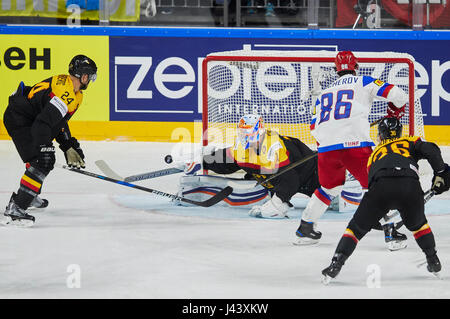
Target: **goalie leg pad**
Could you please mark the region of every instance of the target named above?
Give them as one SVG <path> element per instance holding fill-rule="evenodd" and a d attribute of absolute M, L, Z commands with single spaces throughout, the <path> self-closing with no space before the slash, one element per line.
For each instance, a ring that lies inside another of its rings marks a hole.
<path fill-rule="evenodd" d="M 180 177 L 178 192 L 178 196 L 182 196 L 191 200 L 202 201 L 206 200 L 228 186 L 229 179 L 221 176 L 199 175 L 184 175 Z M 236 179 L 232 181 L 243 185 L 243 188 L 233 188 L 233 192 L 225 199 L 217 204 L 216 206 L 232 207 L 251 208 L 255 205 L 261 205 L 267 202 L 270 198 L 268 190 L 262 186 L 258 186 L 253 188 L 245 187 L 245 185 L 254 185 L 255 181 L 237 180 Z M 176 204 L 184 206 L 188 206 L 188 203 L 177 201 Z"/>
<path fill-rule="evenodd" d="M 347 178 L 339 197 L 339 212 L 355 212 L 359 205 L 361 201 L 364 194 L 367 190 L 362 188 L 360 183 L 350 174 L 348 174 Z"/>

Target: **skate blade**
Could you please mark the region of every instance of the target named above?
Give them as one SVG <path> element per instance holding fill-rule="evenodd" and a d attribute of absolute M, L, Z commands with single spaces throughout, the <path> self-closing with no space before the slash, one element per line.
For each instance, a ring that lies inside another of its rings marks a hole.
<path fill-rule="evenodd" d="M 416 267 L 419 268 L 425 267 L 427 265 L 427 261 L 425 260 L 421 260 L 417 263 Z M 443 275 L 442 277 L 441 272 L 430 272 L 432 275 L 441 280 L 444 280 Z"/>
<path fill-rule="evenodd" d="M 442 280 L 444 279 L 440 272 L 431 272 L 431 274 L 433 274 L 437 279 Z"/>
<path fill-rule="evenodd" d="M 322 280 L 322 284 L 327 285 L 330 283 L 333 278 L 327 275 L 323 275 Z"/>
<path fill-rule="evenodd" d="M 38 211 L 37 212 L 42 210 L 46 207 L 39 207 L 33 206 L 29 206 L 27 209 L 27 211 L 32 211 L 30 210 L 34 211 Z"/>
<path fill-rule="evenodd" d="M 301 237 L 303 238 L 298 238 L 297 241 L 293 242 L 294 245 L 299 246 L 306 246 L 315 245 L 319 243 L 319 240 L 317 239 L 313 239 L 305 237 Z"/>
<path fill-rule="evenodd" d="M 42 211 L 48 206 L 37 207 L 33 206 L 29 206 L 27 209 L 27 211 L 33 211 L 37 212 Z"/>
<path fill-rule="evenodd" d="M 30 227 L 34 225 L 34 221 L 24 219 L 20 220 L 12 220 L 12 218 L 8 216 L 4 216 L 4 217 L 0 219 L 0 224 L 7 227 L 13 227 L 26 228 Z"/>
<path fill-rule="evenodd" d="M 387 248 L 391 251 L 395 251 L 403 249 L 407 247 L 407 242 L 405 241 L 392 241 L 387 243 Z"/>
<path fill-rule="evenodd" d="M 421 259 L 417 261 L 416 267 L 419 268 L 420 268 L 426 265 L 427 263 L 427 261 L 422 259 Z"/>

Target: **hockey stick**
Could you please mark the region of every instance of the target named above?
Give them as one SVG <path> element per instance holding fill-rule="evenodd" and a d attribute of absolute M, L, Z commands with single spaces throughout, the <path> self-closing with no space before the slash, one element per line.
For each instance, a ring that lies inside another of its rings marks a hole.
<path fill-rule="evenodd" d="M 125 182 L 131 182 L 144 180 L 174 174 L 179 173 L 184 171 L 184 170 L 176 168 L 167 168 L 169 169 L 164 169 L 156 171 L 129 176 L 124 179 Z"/>
<path fill-rule="evenodd" d="M 250 188 L 256 187 L 260 185 L 262 185 L 276 178 L 290 170 L 314 158 L 318 155 L 317 151 L 306 157 L 302 158 L 302 159 L 287 166 L 284 169 L 277 173 L 272 175 L 267 178 L 263 180 L 258 181 L 256 184 L 251 186 Z M 228 185 L 235 188 L 246 189 L 250 187 L 248 186 L 243 186 L 236 183 L 232 181 L 231 180 L 228 184 Z M 370 127 L 374 126 L 381 122 L 385 117 L 383 117 L 371 123 L 370 122 Z"/>
<path fill-rule="evenodd" d="M 305 157 L 298 161 L 288 165 L 284 169 L 279 172 L 274 174 L 263 180 L 257 182 L 255 186 L 254 187 L 264 184 L 276 178 L 290 170 L 314 158 L 318 156 L 318 152 L 314 152 L 308 156 Z"/>
<path fill-rule="evenodd" d="M 430 189 L 424 193 L 424 204 L 426 204 L 435 194 L 435 192 L 431 189 Z M 397 229 L 401 228 L 404 224 L 403 220 L 401 220 L 397 223 L 395 223 L 395 229 Z M 373 229 L 378 230 L 383 230 L 383 228 L 379 226 L 382 224 L 378 224 L 373 227 Z M 396 213 L 395 216 L 391 217 L 392 219 L 400 213 L 397 211 L 393 212 Z"/>
<path fill-rule="evenodd" d="M 232 193 L 233 189 L 232 187 L 228 186 L 218 193 L 207 200 L 201 202 L 188 199 L 180 196 L 167 193 L 153 189 L 133 184 L 116 179 L 105 176 L 99 175 L 88 171 L 72 168 L 65 165 L 56 164 L 54 165 L 58 167 L 69 171 L 88 176 L 125 186 L 137 189 L 143 191 L 166 197 L 184 202 L 190 204 L 203 207 L 209 207 L 214 205 L 221 201 L 227 197 Z"/>
<path fill-rule="evenodd" d="M 424 204 L 426 204 L 436 193 L 431 189 L 430 189 L 424 193 Z M 398 229 L 403 226 L 404 223 L 403 220 L 402 220 L 395 224 L 395 228 Z"/>
<path fill-rule="evenodd" d="M 437 193 L 431 189 L 430 189 L 424 193 L 424 202 L 425 204 Z"/>
<path fill-rule="evenodd" d="M 184 171 L 178 168 L 171 168 L 159 170 L 151 172 L 143 173 L 125 177 L 122 177 L 109 167 L 109 165 L 103 160 L 98 160 L 94 162 L 98 168 L 108 177 L 127 182 L 132 182 L 144 180 L 174 174 L 179 173 Z"/>
<path fill-rule="evenodd" d="M 117 180 L 124 181 L 124 177 L 123 177 L 118 174 L 113 170 L 112 170 L 106 162 L 102 160 L 99 160 L 95 161 L 96 166 L 102 171 L 102 173 L 106 175 L 106 176 Z"/>
<path fill-rule="evenodd" d="M 318 153 L 317 152 L 313 152 L 313 153 L 306 157 L 305 157 L 298 161 L 290 164 L 284 168 L 284 169 L 279 172 L 272 175 L 265 179 L 256 182 L 256 184 L 248 185 L 243 185 L 239 184 L 234 181 L 230 180 L 228 183 L 228 185 L 234 188 L 245 189 L 251 189 L 264 184 L 270 181 L 271 180 L 276 178 L 290 170 L 316 157 Z"/>

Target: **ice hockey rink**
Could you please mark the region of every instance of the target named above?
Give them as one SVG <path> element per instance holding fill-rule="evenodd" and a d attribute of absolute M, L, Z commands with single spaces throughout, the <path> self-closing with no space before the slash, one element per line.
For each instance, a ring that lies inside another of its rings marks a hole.
<path fill-rule="evenodd" d="M 435 196 L 426 205 L 427 217 L 436 238 L 438 253 L 443 265 L 442 281 L 428 273 L 425 267 L 416 266 L 425 260 L 411 234 L 404 228 L 400 229 L 408 235 L 408 248 L 393 253 L 387 250 L 382 232 L 373 230 L 361 241 L 336 280 L 325 286 L 321 283 L 321 270 L 328 265 L 351 214 L 329 211 L 321 218 L 318 229 L 324 234 L 319 245 L 301 247 L 293 245 L 301 213 L 307 202 L 307 197 L 297 197 L 290 219 L 278 220 L 250 218 L 246 209 L 234 209 L 215 206 L 208 208 L 174 206 L 169 199 L 57 168 L 45 180 L 42 196 L 51 202 L 45 210 L 29 212 L 37 218 L 33 228 L 0 227 L 0 299 L 13 298 L 153 298 L 196 299 L 200 298 L 285 299 L 322 298 L 450 298 L 450 193 Z M 101 174 L 94 162 L 100 159 L 107 161 L 111 167 L 125 176 L 169 167 L 162 159 L 170 153 L 175 143 L 119 142 L 81 142 L 87 161 L 86 170 Z M 0 141 L 0 161 L 1 173 L 0 204 L 6 206 L 12 192 L 17 190 L 24 168 L 11 141 Z M 136 183 L 170 193 L 176 193 L 179 175 L 172 175 Z M 442 147 L 445 162 L 450 162 L 450 147 Z M 431 175 L 422 177 L 424 190 L 429 187 Z M 63 154 L 57 149 L 57 162 L 65 164 Z"/>

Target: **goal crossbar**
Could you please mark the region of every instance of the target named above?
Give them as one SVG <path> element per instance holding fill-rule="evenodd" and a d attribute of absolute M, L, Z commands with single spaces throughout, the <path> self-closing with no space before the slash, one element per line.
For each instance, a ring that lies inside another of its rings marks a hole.
<path fill-rule="evenodd" d="M 203 128 L 203 145 L 208 145 L 208 122 L 209 110 L 208 105 L 209 101 L 208 90 L 209 84 L 208 64 L 212 62 L 235 62 L 250 63 L 245 66 L 252 68 L 251 63 L 265 62 L 282 63 L 317 63 L 321 64 L 334 65 L 335 56 L 335 52 L 327 52 L 328 56 L 314 56 L 314 52 L 309 51 L 310 56 L 293 56 L 296 54 L 305 54 L 302 52 L 286 53 L 287 51 L 281 53 L 288 56 L 274 56 L 268 54 L 275 54 L 280 53 L 271 51 L 267 54 L 268 51 L 263 51 L 259 56 L 257 51 L 231 51 L 227 52 L 214 53 L 208 56 L 203 60 L 202 69 L 203 73 L 202 94 L 203 112 L 202 116 Z M 409 134 L 414 136 L 415 130 L 415 79 L 414 63 L 413 59 L 405 54 L 399 53 L 389 54 L 398 56 L 386 56 L 381 57 L 377 56 L 360 56 L 355 52 L 359 64 L 402 64 L 406 65 L 408 69 L 409 105 Z M 383 54 L 382 51 L 377 53 L 368 53 L 375 55 Z"/>

